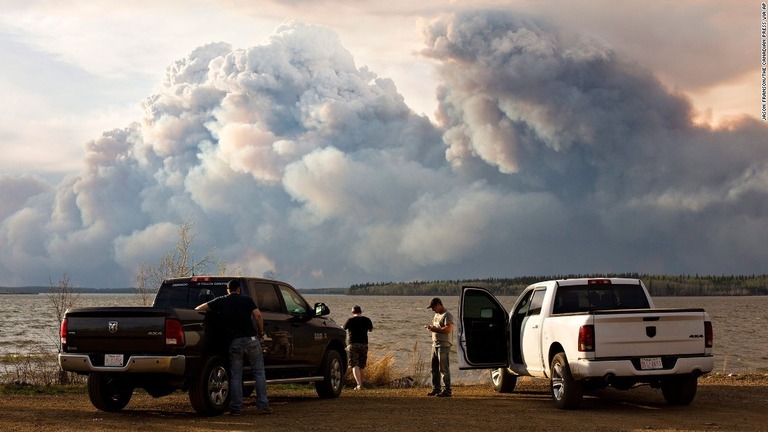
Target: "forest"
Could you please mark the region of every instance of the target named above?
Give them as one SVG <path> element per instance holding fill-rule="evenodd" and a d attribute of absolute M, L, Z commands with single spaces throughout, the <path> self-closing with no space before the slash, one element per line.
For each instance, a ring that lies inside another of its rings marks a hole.
<path fill-rule="evenodd" d="M 621 274 L 580 274 L 540 276 L 527 276 L 511 278 L 494 278 L 459 280 L 370 283 L 352 285 L 345 293 L 352 295 L 435 295 L 452 296 L 459 295 L 462 286 L 476 286 L 485 288 L 497 295 L 518 295 L 526 286 L 540 281 L 556 279 L 566 279 L 588 277 L 593 278 L 614 277 L 637 278 L 643 281 L 652 296 L 735 296 L 768 295 L 768 275 L 732 275 L 728 276 L 670 275 L 655 275 L 631 273 Z"/>

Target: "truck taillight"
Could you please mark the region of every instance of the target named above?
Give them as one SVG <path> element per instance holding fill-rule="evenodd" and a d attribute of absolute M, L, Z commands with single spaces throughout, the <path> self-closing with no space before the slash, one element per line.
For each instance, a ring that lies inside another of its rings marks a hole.
<path fill-rule="evenodd" d="M 711 321 L 705 321 L 705 347 L 708 348 L 712 348 L 713 346 L 713 329 Z"/>
<path fill-rule="evenodd" d="M 209 282 L 211 281 L 211 277 L 206 276 L 202 277 L 196 276 L 195 277 L 191 277 L 190 281 L 193 282 Z"/>
<path fill-rule="evenodd" d="M 589 284 L 587 285 L 610 285 L 612 280 L 608 279 L 589 279 L 587 283 Z"/>
<path fill-rule="evenodd" d="M 60 342 L 62 350 L 63 351 L 65 351 L 66 346 L 67 342 L 67 337 L 68 321 L 65 317 L 61 322 L 60 327 Z"/>
<path fill-rule="evenodd" d="M 595 344 L 594 325 L 585 325 L 580 327 L 579 331 L 578 340 L 578 350 L 582 352 L 591 352 L 595 350 Z"/>
<path fill-rule="evenodd" d="M 171 346 L 185 346 L 185 339 L 183 330 L 182 325 L 180 321 L 175 319 L 166 319 L 165 324 L 165 344 Z"/>

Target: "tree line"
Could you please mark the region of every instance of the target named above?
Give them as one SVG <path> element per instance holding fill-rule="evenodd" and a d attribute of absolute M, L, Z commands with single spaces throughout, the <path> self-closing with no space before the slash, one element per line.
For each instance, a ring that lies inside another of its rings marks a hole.
<path fill-rule="evenodd" d="M 657 275 L 634 273 L 619 273 L 617 274 L 581 274 L 530 276 L 507 278 L 486 278 L 458 280 L 364 283 L 352 285 L 346 292 L 351 295 L 418 295 L 427 296 L 432 295 L 455 296 L 460 295 L 461 286 L 477 286 L 487 289 L 495 295 L 506 296 L 515 296 L 520 294 L 525 287 L 540 281 L 558 279 L 613 277 L 633 278 L 642 279 L 652 296 L 733 296 L 768 295 L 768 275 L 722 275 L 718 276 L 708 275 Z"/>

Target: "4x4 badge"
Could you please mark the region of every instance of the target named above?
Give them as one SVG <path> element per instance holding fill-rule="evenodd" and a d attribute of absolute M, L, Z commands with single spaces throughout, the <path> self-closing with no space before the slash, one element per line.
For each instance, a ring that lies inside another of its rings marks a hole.
<path fill-rule="evenodd" d="M 109 321 L 108 324 L 108 331 L 111 333 L 116 333 L 118 330 L 118 322 L 116 321 Z"/>

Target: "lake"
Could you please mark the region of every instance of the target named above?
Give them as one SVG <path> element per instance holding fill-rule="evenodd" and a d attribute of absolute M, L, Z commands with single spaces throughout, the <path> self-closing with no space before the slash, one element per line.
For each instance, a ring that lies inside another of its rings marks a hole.
<path fill-rule="evenodd" d="M 431 296 L 372 296 L 316 295 L 304 295 L 310 303 L 322 301 L 330 307 L 332 318 L 342 326 L 354 305 L 359 305 L 374 324 L 369 343 L 372 356 L 380 358 L 390 352 L 395 360 L 395 370 L 405 375 L 415 375 L 416 365 L 429 360 L 431 339 L 423 325 L 430 323 L 433 313 L 426 308 Z M 713 320 L 715 349 L 715 372 L 731 373 L 768 372 L 768 302 L 768 296 L 728 297 L 654 297 L 656 307 L 703 307 Z M 11 353 L 34 353 L 55 351 L 58 339 L 58 325 L 52 305 L 46 295 L 0 295 L 0 302 L 4 315 L 0 323 L 0 356 Z M 142 303 L 137 295 L 95 294 L 82 294 L 77 300 L 76 307 L 97 306 L 136 306 Z M 483 381 L 487 372 L 471 371 L 458 371 L 455 353 L 451 358 L 454 381 L 458 383 Z M 456 314 L 459 300 L 457 296 L 441 297 L 447 309 Z M 509 311 L 517 297 L 500 297 L 501 301 Z"/>

